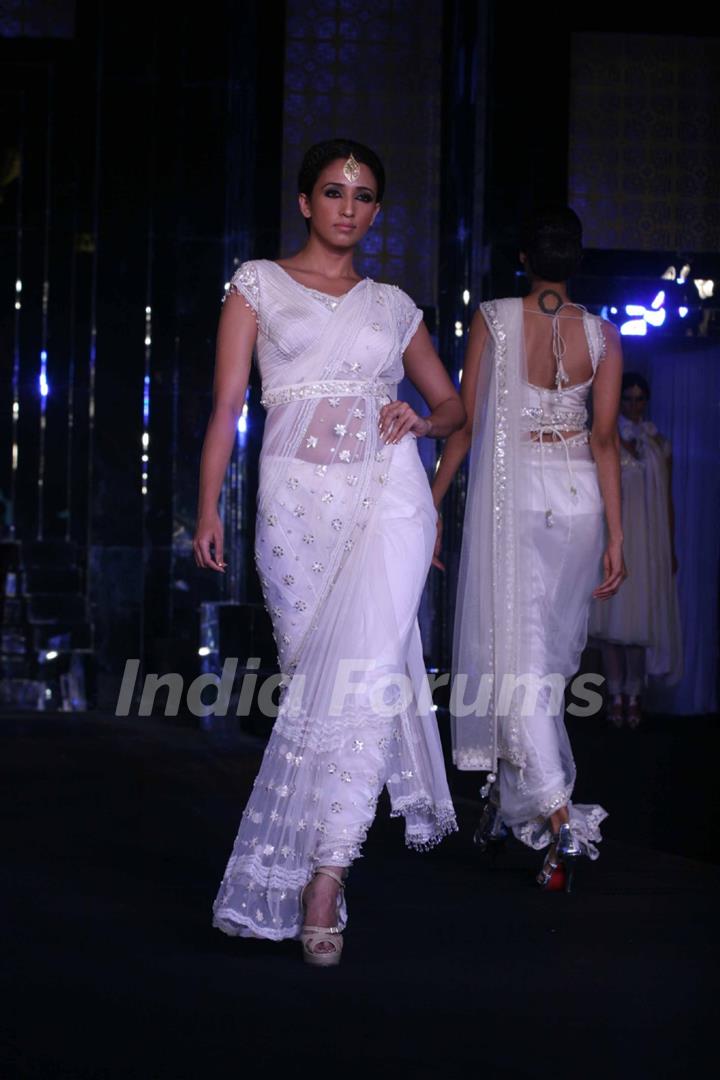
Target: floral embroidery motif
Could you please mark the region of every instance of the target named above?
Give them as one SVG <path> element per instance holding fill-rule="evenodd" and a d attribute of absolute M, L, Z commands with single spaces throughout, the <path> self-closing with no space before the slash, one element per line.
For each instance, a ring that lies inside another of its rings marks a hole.
<path fill-rule="evenodd" d="M 334 500 L 334 493 L 331 491 L 325 491 L 321 497 L 321 502 L 329 504 Z"/>
<path fill-rule="evenodd" d="M 335 425 L 333 429 L 335 434 L 339 436 L 344 436 L 347 430 L 346 425 L 339 423 Z"/>
<path fill-rule="evenodd" d="M 293 511 L 293 515 L 297 518 L 302 518 L 305 514 L 305 509 L 302 505 L 298 504 Z"/>
<path fill-rule="evenodd" d="M 306 440 L 306 448 L 315 448 L 318 443 L 318 437 L 311 435 L 309 435 Z"/>
<path fill-rule="evenodd" d="M 334 518 L 331 523 L 332 528 L 336 531 L 340 531 L 342 528 L 342 520 L 338 518 Z"/>
<path fill-rule="evenodd" d="M 349 450 L 343 450 L 339 452 L 338 456 L 341 461 L 348 463 L 351 461 L 352 455 Z"/>
<path fill-rule="evenodd" d="M 284 583 L 289 586 L 293 585 L 295 580 L 293 574 L 286 574 L 283 578 Z"/>
<path fill-rule="evenodd" d="M 309 545 L 313 543 L 315 539 L 314 534 L 310 533 L 305 533 L 302 538 L 304 543 Z"/>
<path fill-rule="evenodd" d="M 284 549 L 279 545 L 275 545 L 272 550 L 273 555 L 276 557 L 282 557 L 284 554 Z"/>
<path fill-rule="evenodd" d="M 324 568 L 323 564 L 319 561 L 315 561 L 312 565 L 312 572 L 319 573 L 323 572 Z"/>

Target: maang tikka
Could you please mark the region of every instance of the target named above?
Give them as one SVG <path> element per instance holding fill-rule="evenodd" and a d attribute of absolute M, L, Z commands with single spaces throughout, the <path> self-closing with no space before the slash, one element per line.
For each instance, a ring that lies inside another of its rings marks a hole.
<path fill-rule="evenodd" d="M 352 183 L 356 182 L 358 180 L 360 173 L 360 166 L 352 153 L 351 153 L 343 167 L 343 173 L 347 180 Z"/>

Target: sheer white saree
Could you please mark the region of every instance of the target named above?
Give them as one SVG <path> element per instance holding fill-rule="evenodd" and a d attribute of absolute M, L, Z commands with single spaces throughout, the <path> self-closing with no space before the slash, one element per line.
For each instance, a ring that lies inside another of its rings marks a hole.
<path fill-rule="evenodd" d="M 244 263 L 231 283 L 258 315 L 258 357 L 267 417 L 260 463 L 256 560 L 286 682 L 279 712 L 214 905 L 214 924 L 226 933 L 279 939 L 299 936 L 302 923 L 299 893 L 318 865 L 348 866 L 359 854 L 383 786 L 388 786 L 393 814 L 405 816 L 407 844 L 420 849 L 434 844 L 456 827 L 422 655 L 417 611 L 434 544 L 436 514 L 413 436 L 389 448 L 378 437 L 378 415 L 403 376 L 402 355 L 422 316 L 402 291 L 364 279 L 341 299 L 304 288 L 273 262 Z M 347 920 L 343 902 L 339 925 Z"/>
<path fill-rule="evenodd" d="M 669 460 L 671 455 L 669 443 L 660 436 L 654 424 L 647 420 L 634 423 L 621 415 L 618 423 L 622 439 L 636 444 L 637 458 L 624 449 L 621 455 L 623 495 L 623 527 L 629 579 L 621 590 L 606 603 L 593 603 L 590 618 L 590 634 L 596 638 L 618 644 L 645 646 L 644 674 L 658 678 L 663 685 L 674 685 L 683 675 L 683 651 L 676 577 L 673 573 L 671 541 L 669 526 L 670 490 Z"/>
<path fill-rule="evenodd" d="M 573 347 L 584 350 L 592 362 L 592 378 L 571 386 L 559 360 L 556 391 L 536 386 L 529 382 L 522 301 L 513 299 L 486 303 L 480 307 L 490 333 L 482 363 L 470 463 L 454 635 L 452 712 L 454 760 L 459 769 L 489 771 L 492 799 L 499 807 L 502 819 L 524 843 L 540 848 L 551 842 L 547 819 L 553 811 L 568 803 L 574 832 L 592 858 L 597 856 L 598 826 L 606 815 L 601 807 L 569 804 L 575 780 L 575 766 L 563 719 L 565 682 L 575 674 L 585 642 L 592 589 L 599 582 L 603 535 L 603 506 L 588 442 L 586 399 L 605 344 L 599 318 L 586 314 L 575 318 Z"/>

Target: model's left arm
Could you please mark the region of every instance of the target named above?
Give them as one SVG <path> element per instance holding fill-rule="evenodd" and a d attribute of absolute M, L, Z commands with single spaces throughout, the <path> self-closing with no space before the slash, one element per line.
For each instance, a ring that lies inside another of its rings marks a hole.
<path fill-rule="evenodd" d="M 445 438 L 465 423 L 465 411 L 459 395 L 434 348 L 432 341 L 425 325 L 421 322 L 405 350 L 403 358 L 406 375 L 424 398 L 430 409 L 428 417 L 420 417 L 406 401 L 393 401 L 380 410 L 380 435 L 388 443 L 397 443 L 408 431 L 419 437 L 426 436 Z"/>
<path fill-rule="evenodd" d="M 619 453 L 619 436 L 617 423 L 622 379 L 622 352 L 618 333 L 610 323 L 604 323 L 602 328 L 606 339 L 606 355 L 599 366 L 593 382 L 593 424 L 590 439 L 591 451 L 597 467 L 598 480 L 603 500 L 608 533 L 608 540 L 603 559 L 604 578 L 592 594 L 595 599 L 607 599 L 615 593 L 627 575 L 624 562 L 621 505 L 621 487 Z"/>

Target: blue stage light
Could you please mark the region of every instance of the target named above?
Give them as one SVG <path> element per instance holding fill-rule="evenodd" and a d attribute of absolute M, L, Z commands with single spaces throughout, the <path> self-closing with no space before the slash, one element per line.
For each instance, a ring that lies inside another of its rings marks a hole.
<path fill-rule="evenodd" d="M 620 328 L 621 334 L 627 336 L 646 336 L 647 332 L 647 324 L 644 318 L 635 318 L 623 323 Z"/>

